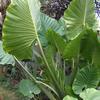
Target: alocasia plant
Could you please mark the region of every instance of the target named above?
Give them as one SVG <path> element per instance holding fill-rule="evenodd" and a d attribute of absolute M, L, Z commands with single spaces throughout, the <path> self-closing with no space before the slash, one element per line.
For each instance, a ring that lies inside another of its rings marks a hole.
<path fill-rule="evenodd" d="M 7 10 L 7 16 L 4 23 L 3 30 L 3 46 L 5 51 L 13 55 L 16 60 L 19 64 L 30 77 L 34 83 L 35 84 L 47 95 L 50 100 L 62 100 L 66 95 L 70 95 L 71 97 L 68 96 L 63 100 L 67 100 L 66 98 L 70 98 L 75 99 L 72 97 L 81 98 L 76 94 L 80 94 L 83 90 L 85 90 L 88 88 L 97 88 L 100 80 L 100 73 L 99 75 L 100 69 L 100 61 L 99 63 L 100 57 L 99 58 L 100 52 L 100 45 L 97 38 L 97 33 L 94 28 L 94 25 L 96 28 L 96 20 L 95 13 L 94 8 L 95 10 L 95 5 L 93 0 L 74 0 L 70 3 L 69 7 L 65 12 L 64 17 L 57 21 L 40 12 L 40 2 L 37 0 L 12 0 L 11 4 L 10 5 Z M 38 52 L 41 57 L 38 59 L 40 59 L 39 63 L 43 70 L 43 72 L 41 75 L 42 80 L 34 76 L 23 66 L 19 60 L 28 59 L 32 59 L 34 48 L 33 50 L 33 46 L 35 46 L 37 45 L 40 47 L 38 48 L 40 52 Z M 70 70 L 71 71 L 67 70 L 69 73 L 66 74 L 66 70 L 69 66 Z M 83 60 L 85 66 L 81 65 Z M 34 93 L 33 89 L 32 92 Z M 88 83 L 91 82 L 91 84 Z M 92 77 L 93 74 L 93 79 Z"/>

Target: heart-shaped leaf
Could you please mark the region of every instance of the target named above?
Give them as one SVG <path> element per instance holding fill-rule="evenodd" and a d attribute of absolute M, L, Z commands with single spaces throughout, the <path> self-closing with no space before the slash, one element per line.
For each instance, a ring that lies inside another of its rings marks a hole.
<path fill-rule="evenodd" d="M 79 94 L 84 90 L 88 88 L 94 88 L 98 85 L 99 81 L 99 79 L 98 68 L 97 68 L 94 66 L 88 66 L 84 67 L 78 71 L 78 72 L 74 81 L 73 86 L 73 91 L 77 94 Z"/>
<path fill-rule="evenodd" d="M 93 88 L 89 88 L 91 89 L 87 89 L 80 94 L 80 97 L 84 100 L 100 100 L 100 91 Z"/>
<path fill-rule="evenodd" d="M 72 0 L 72 1 L 65 13 L 64 17 L 67 29 L 66 32 L 66 34 L 69 39 L 73 39 L 74 38 L 81 33 L 84 29 L 85 28 L 92 28 L 94 26 L 95 20 L 94 5 L 94 1 L 92 0 Z"/>
<path fill-rule="evenodd" d="M 25 96 L 31 97 L 30 98 L 34 96 L 34 94 L 39 94 L 41 92 L 39 88 L 38 89 L 37 85 L 33 84 L 34 83 L 29 80 L 22 80 L 19 85 L 19 91 Z"/>

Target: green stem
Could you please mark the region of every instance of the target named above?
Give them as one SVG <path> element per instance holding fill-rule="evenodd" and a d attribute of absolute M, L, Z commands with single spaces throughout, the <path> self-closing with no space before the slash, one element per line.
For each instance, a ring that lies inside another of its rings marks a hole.
<path fill-rule="evenodd" d="M 14 57 L 17 62 L 22 68 L 30 77 L 33 81 L 35 83 L 40 87 L 49 98 L 51 100 L 57 100 L 55 98 L 49 90 L 47 92 L 45 88 L 47 88 L 54 92 L 57 96 L 58 95 L 55 90 L 48 85 L 40 81 L 38 81 L 34 78 L 36 77 L 32 77 L 34 76 L 24 67 L 16 57 Z M 49 94 L 49 95 L 48 96 L 48 94 Z"/>
<path fill-rule="evenodd" d="M 58 88 L 55 88 L 60 90 L 58 91 L 61 95 L 62 91 L 60 87 L 59 84 L 55 78 L 55 76 L 52 72 L 47 60 L 45 56 L 44 52 L 42 48 L 42 46 L 38 37 L 37 35 L 37 39 L 40 49 L 42 55 L 45 63 L 48 69 L 53 80 L 57 87 Z M 60 96 L 59 98 L 61 98 Z"/>
<path fill-rule="evenodd" d="M 35 83 L 37 83 L 37 81 L 33 76 L 22 64 L 16 57 L 14 57 L 17 62 L 22 68 L 30 77 L 34 82 Z"/>

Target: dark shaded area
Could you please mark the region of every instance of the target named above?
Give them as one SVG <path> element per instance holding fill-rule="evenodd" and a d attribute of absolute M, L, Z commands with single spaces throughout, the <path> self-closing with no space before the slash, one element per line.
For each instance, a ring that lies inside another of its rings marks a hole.
<path fill-rule="evenodd" d="M 64 11 L 68 8 L 68 6 L 72 0 L 46 0 L 46 1 L 42 3 L 41 9 L 41 13 L 42 12 L 57 20 L 58 20 L 64 15 Z"/>

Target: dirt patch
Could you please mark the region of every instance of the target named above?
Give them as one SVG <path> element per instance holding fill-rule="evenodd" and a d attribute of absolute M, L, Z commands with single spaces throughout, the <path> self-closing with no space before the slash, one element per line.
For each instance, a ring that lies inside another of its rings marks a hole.
<path fill-rule="evenodd" d="M 19 100 L 19 98 L 17 97 L 15 92 L 11 90 L 6 89 L 2 87 L 0 87 L 0 100 Z"/>

